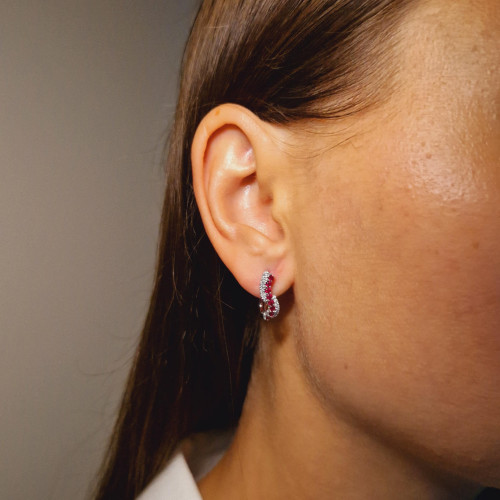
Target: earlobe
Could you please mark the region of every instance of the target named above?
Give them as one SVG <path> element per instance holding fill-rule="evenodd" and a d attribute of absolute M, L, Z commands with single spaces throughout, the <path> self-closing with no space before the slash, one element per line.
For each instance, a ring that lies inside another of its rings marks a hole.
<path fill-rule="evenodd" d="M 255 115 L 240 106 L 225 104 L 211 111 L 201 122 L 194 137 L 191 152 L 194 192 L 206 232 L 219 256 L 244 289 L 255 296 L 259 296 L 259 283 L 264 270 L 269 269 L 276 277 L 275 293 L 283 293 L 293 282 L 293 269 L 286 230 L 276 219 L 277 200 L 275 194 L 275 183 L 271 182 L 275 162 L 281 160 L 282 152 L 274 146 L 272 134 L 268 125 L 261 122 Z"/>

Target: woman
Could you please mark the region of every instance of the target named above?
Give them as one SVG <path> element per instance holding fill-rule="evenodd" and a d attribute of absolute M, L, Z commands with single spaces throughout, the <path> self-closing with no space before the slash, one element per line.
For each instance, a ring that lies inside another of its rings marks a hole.
<path fill-rule="evenodd" d="M 206 0 L 200 8 L 185 52 L 179 101 L 167 160 L 167 188 L 157 277 L 151 305 L 96 498 L 140 498 L 267 499 L 471 499 L 487 487 L 500 487 L 500 78 L 500 7 L 496 0 Z"/>

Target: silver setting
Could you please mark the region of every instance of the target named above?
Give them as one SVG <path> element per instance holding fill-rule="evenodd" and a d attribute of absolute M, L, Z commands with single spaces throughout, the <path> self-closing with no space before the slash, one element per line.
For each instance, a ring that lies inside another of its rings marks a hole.
<path fill-rule="evenodd" d="M 279 315 L 280 309 L 278 298 L 266 289 L 271 288 L 274 281 L 274 277 L 269 271 L 265 271 L 262 275 L 259 288 L 260 294 L 259 310 L 262 315 L 263 319 L 267 321 L 274 318 Z"/>

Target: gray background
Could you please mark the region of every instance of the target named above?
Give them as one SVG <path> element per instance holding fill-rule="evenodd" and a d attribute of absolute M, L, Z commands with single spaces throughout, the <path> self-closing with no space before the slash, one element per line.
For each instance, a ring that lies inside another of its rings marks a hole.
<path fill-rule="evenodd" d="M 174 107 L 180 57 L 197 2 L 193 0 L 87 0 L 2 0 L 0 8 L 0 479 L 0 499 L 83 499 L 99 464 L 146 309 L 152 282 L 163 187 L 162 149 Z"/>

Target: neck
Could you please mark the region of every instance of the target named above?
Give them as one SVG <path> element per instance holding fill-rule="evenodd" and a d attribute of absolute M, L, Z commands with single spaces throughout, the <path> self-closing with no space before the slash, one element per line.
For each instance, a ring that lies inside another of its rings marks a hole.
<path fill-rule="evenodd" d="M 378 498 L 433 499 L 469 499 L 479 492 L 477 487 L 465 484 L 444 475 L 425 469 L 414 460 L 358 427 L 322 404 L 301 368 L 292 335 L 276 335 L 267 328 L 261 334 L 261 341 L 256 354 L 250 383 L 241 418 L 231 446 L 216 467 L 200 481 L 199 488 L 204 500 L 215 500 L 239 498 L 247 500 L 268 499 L 330 500 L 334 498 Z"/>

